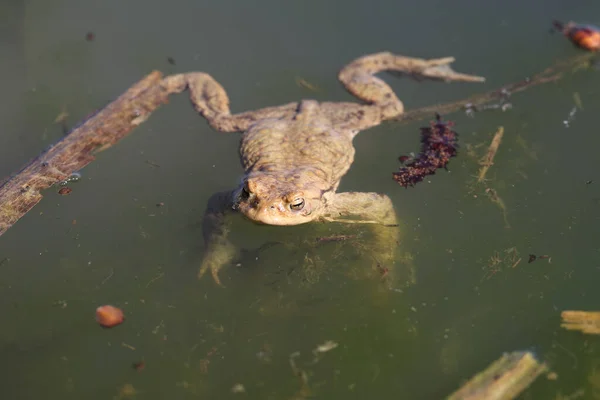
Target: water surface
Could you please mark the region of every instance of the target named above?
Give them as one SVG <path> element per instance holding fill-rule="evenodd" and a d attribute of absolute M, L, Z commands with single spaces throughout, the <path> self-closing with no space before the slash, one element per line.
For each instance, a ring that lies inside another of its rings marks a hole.
<path fill-rule="evenodd" d="M 300 352 L 295 365 L 306 372 L 313 399 L 387 398 L 438 399 L 454 391 L 464 380 L 507 351 L 532 350 L 559 374 L 556 382 L 541 377 L 522 398 L 553 398 L 583 390 L 587 399 L 598 395 L 598 339 L 559 329 L 561 309 L 598 309 L 600 186 L 597 163 L 596 111 L 600 105 L 600 74 L 590 69 L 513 97 L 510 112 L 451 115 L 461 136 L 461 154 L 449 164 L 450 173 L 439 173 L 414 189 L 404 190 L 391 179 L 399 155 L 418 150 L 421 121 L 408 124 L 385 124 L 356 137 L 357 159 L 339 189 L 384 192 L 392 198 L 405 232 L 403 247 L 414 256 L 416 284 L 381 294 L 376 282 L 352 279 L 347 272 L 370 266 L 330 247 L 313 248 L 304 241 L 330 227 L 258 227 L 241 219 L 235 222 L 235 241 L 248 249 L 283 236 L 291 248 L 276 247 L 246 256 L 241 267 L 230 266 L 221 273 L 226 289 L 217 288 L 210 279 L 195 280 L 203 249 L 199 224 L 209 195 L 235 186 L 242 173 L 237 156 L 238 134 L 218 134 L 193 112 L 184 94 L 156 112 L 145 124 L 82 171 L 83 178 L 65 198 L 48 189 L 42 202 L 0 239 L 1 397 L 8 399 L 90 399 L 127 398 L 123 388 L 132 385 L 139 399 L 231 398 L 286 399 L 301 391 L 301 382 L 290 367 L 290 354 Z M 345 0 L 286 2 L 107 0 L 13 1 L 0 5 L 0 71 L 3 77 L 0 149 L 0 175 L 8 175 L 64 134 L 53 119 L 66 110 L 70 126 L 112 99 L 154 68 L 166 72 L 207 71 L 227 89 L 235 112 L 307 98 L 348 101 L 351 97 L 335 79 L 338 69 L 359 55 L 385 50 L 420 57 L 456 56 L 455 69 L 488 77 L 485 85 L 417 83 L 386 76 L 408 108 L 454 100 L 517 80 L 578 53 L 563 38 L 547 33 L 552 18 L 599 23 L 600 5 L 592 1 L 517 2 Z M 473 185 L 479 159 L 499 125 L 505 128 L 504 140 L 484 185 Z M 111 331 L 99 328 L 93 319 L 96 306 L 109 303 L 125 309 L 127 322 Z M 486 188 L 495 188 L 507 207 L 507 229 L 500 209 L 485 196 Z M 329 339 L 340 345 L 315 361 L 312 350 Z M 575 105 L 575 92 L 584 103 L 567 128 L 563 123 Z M 317 93 L 295 83 L 299 77 L 322 89 Z M 529 254 L 549 255 L 552 259 L 527 263 Z M 244 385 L 245 395 L 232 393 L 233 385 Z M 131 367 L 142 359 L 147 364 L 142 372 Z M 467 143 L 477 151 L 469 156 Z"/>

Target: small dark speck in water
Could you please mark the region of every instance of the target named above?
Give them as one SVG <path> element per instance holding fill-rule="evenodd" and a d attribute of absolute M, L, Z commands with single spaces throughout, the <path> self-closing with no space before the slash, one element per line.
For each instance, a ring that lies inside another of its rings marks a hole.
<path fill-rule="evenodd" d="M 69 195 L 72 191 L 72 189 L 66 186 L 63 186 L 58 192 L 59 195 Z"/>

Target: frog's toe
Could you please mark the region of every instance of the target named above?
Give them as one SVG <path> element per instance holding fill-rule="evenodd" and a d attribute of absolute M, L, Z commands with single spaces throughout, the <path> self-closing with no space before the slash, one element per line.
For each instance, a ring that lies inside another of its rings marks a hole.
<path fill-rule="evenodd" d="M 222 283 L 220 279 L 218 274 L 221 267 L 220 265 L 212 263 L 203 263 L 199 271 L 198 275 L 198 279 L 200 279 L 210 270 L 212 276 L 216 284 L 221 287 L 225 287 Z"/>
<path fill-rule="evenodd" d="M 485 77 L 457 72 L 449 65 L 455 60 L 452 58 L 445 58 L 443 59 L 432 60 L 426 68 L 422 70 L 422 75 L 426 77 L 448 81 L 477 82 L 485 82 Z"/>

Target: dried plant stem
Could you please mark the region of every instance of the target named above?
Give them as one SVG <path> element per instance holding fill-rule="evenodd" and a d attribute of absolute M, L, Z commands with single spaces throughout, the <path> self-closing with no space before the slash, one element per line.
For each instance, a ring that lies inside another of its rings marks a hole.
<path fill-rule="evenodd" d="M 570 330 L 577 330 L 587 334 L 600 334 L 600 312 L 572 311 L 563 311 L 561 314 L 562 320 L 561 327 Z"/>
<path fill-rule="evenodd" d="M 547 370 L 547 366 L 537 361 L 531 352 L 514 352 L 513 353 L 505 354 L 483 371 L 476 375 L 463 386 L 447 398 L 447 400 L 505 400 L 514 399 L 534 381 L 539 375 Z"/>
<path fill-rule="evenodd" d="M 481 168 L 479 172 L 478 179 L 478 183 L 484 181 L 486 175 L 490 167 L 494 164 L 493 162 L 499 147 L 501 143 L 504 132 L 504 127 L 500 126 L 494 136 L 487 153 L 480 162 Z"/>

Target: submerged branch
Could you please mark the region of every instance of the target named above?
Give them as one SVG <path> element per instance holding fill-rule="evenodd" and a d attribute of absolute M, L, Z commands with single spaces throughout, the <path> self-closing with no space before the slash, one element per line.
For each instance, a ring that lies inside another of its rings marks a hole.
<path fill-rule="evenodd" d="M 408 111 L 398 117 L 397 122 L 412 122 L 428 118 L 437 113 L 445 115 L 464 109 L 480 107 L 492 101 L 505 99 L 507 95 L 517 93 L 538 85 L 557 81 L 561 79 L 565 73 L 581 68 L 590 63 L 595 54 L 586 52 L 566 60 L 560 61 L 529 78 L 513 83 L 504 86 L 498 89 L 483 93 L 474 95 L 468 98 L 443 104 L 428 106 Z"/>
<path fill-rule="evenodd" d="M 167 101 L 169 93 L 166 88 L 159 84 L 162 79 L 162 73 L 154 71 L 131 87 L 122 95 L 97 112 L 88 117 L 85 121 L 77 126 L 65 137 L 46 151 L 28 163 L 18 172 L 4 181 L 0 187 L 0 236 L 43 199 L 41 191 L 67 179 L 72 173 L 83 168 L 95 159 L 94 154 L 110 147 L 132 131 L 138 125 L 145 121 L 151 112 Z"/>

